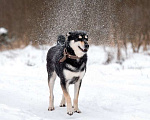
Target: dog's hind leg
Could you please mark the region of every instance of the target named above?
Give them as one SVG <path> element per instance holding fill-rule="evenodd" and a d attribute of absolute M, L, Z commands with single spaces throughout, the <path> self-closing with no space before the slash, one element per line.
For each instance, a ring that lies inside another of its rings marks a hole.
<path fill-rule="evenodd" d="M 81 86 L 82 80 L 78 80 L 74 85 L 74 112 L 81 113 L 81 112 L 78 107 L 78 103 L 79 91 Z"/>
<path fill-rule="evenodd" d="M 65 107 L 66 105 L 65 106 L 66 103 L 64 93 L 62 96 L 61 104 L 60 102 L 60 107 Z"/>
<path fill-rule="evenodd" d="M 72 115 L 73 115 L 72 105 L 71 100 L 71 98 L 68 91 L 69 84 L 66 84 L 65 80 L 61 80 L 61 86 L 65 99 L 67 103 L 67 114 Z M 63 81 L 65 82 L 62 82 Z"/>
<path fill-rule="evenodd" d="M 50 92 L 49 101 L 49 105 L 48 110 L 50 111 L 54 110 L 54 99 L 53 90 L 56 77 L 56 72 L 54 71 L 50 73 L 48 73 L 48 84 Z"/>

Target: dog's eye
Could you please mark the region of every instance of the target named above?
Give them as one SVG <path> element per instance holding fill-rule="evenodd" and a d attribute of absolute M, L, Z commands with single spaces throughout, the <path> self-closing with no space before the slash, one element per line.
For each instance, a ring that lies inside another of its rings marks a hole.
<path fill-rule="evenodd" d="M 82 39 L 82 37 L 83 36 L 79 35 L 79 39 Z"/>
<path fill-rule="evenodd" d="M 85 36 L 86 40 L 88 37 L 86 34 Z"/>

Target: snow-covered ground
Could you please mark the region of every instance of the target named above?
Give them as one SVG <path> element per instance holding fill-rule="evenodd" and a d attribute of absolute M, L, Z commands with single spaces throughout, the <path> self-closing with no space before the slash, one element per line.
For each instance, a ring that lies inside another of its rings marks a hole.
<path fill-rule="evenodd" d="M 89 60 L 88 58 L 87 70 L 86 74 L 83 80 L 79 98 L 79 107 L 82 112 L 81 114 L 76 113 L 72 116 L 66 115 L 66 108 L 60 108 L 59 106 L 61 99 L 62 95 L 62 91 L 59 84 L 59 80 L 57 77 L 55 84 L 54 92 L 55 106 L 55 110 L 51 112 L 47 110 L 48 106 L 49 91 L 47 83 L 46 60 L 45 62 L 47 50 L 50 48 L 47 46 L 41 46 L 41 49 L 37 49 L 31 46 L 27 46 L 26 48 L 6 51 L 0 52 L 0 120 L 64 120 L 68 119 L 87 120 L 150 120 L 150 55 L 148 55 L 148 52 L 142 52 L 138 54 L 133 54 L 129 48 L 127 59 L 121 64 L 112 63 L 108 65 L 104 65 L 106 58 L 106 54 L 101 46 L 97 47 L 92 45 L 88 53 Z M 73 84 L 70 88 L 70 93 L 73 99 Z"/>

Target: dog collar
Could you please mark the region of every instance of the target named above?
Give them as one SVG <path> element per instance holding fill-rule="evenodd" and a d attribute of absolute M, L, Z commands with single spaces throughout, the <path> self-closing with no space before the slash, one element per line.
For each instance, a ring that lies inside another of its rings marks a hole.
<path fill-rule="evenodd" d="M 71 55 L 68 53 L 66 47 L 64 50 L 64 55 L 62 59 L 60 59 L 60 62 L 64 62 L 67 58 L 74 59 L 79 59 L 80 57 L 72 55 Z"/>

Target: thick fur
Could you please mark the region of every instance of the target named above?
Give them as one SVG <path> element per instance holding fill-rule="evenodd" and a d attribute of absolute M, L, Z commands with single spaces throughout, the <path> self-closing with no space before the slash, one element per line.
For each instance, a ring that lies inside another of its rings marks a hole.
<path fill-rule="evenodd" d="M 60 79 L 60 83 L 63 93 L 62 100 L 60 104 L 60 107 L 64 107 L 66 102 L 67 102 L 67 113 L 72 116 L 73 112 L 78 112 L 79 113 L 81 112 L 78 107 L 78 100 L 79 92 L 81 85 L 82 79 L 86 71 L 87 56 L 86 52 L 87 52 L 89 46 L 87 42 L 88 39 L 87 36 L 86 32 L 82 31 L 76 31 L 74 32 L 69 32 L 68 38 L 66 42 L 64 44 L 65 37 L 63 36 L 59 36 L 57 41 L 57 45 L 49 49 L 48 53 L 47 54 L 47 64 L 48 80 L 49 90 L 50 88 L 49 106 L 48 110 L 52 111 L 53 109 L 54 111 L 54 98 L 53 91 L 54 83 L 56 78 L 56 74 Z M 74 107 L 74 111 L 73 110 L 71 100 L 69 93 L 69 88 L 68 88 L 70 84 L 74 84 L 75 89 L 74 96 L 74 101 L 73 105 Z M 64 56 L 64 49 L 66 48 L 68 53 L 71 55 L 77 56 L 81 58 L 77 59 L 73 59 L 67 58 L 64 62 L 60 62 L 60 61 Z"/>
<path fill-rule="evenodd" d="M 59 35 L 57 41 L 57 45 L 64 45 L 65 43 L 65 37 L 63 35 Z"/>

